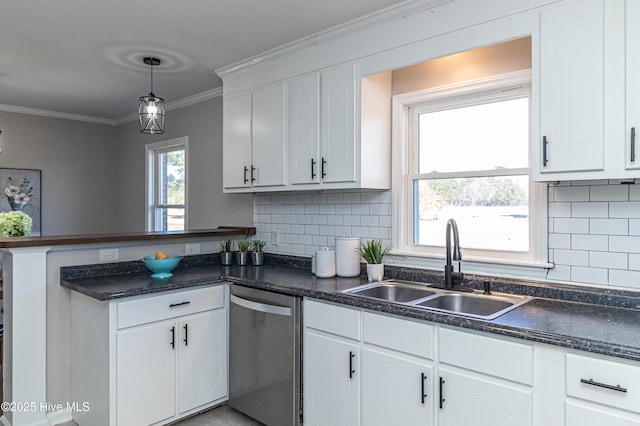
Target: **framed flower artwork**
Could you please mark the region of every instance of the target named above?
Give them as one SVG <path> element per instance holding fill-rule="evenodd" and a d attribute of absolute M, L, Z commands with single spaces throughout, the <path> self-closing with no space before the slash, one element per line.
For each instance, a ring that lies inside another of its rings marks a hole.
<path fill-rule="evenodd" d="M 41 235 L 41 170 L 25 169 L 0 168 L 0 212 L 21 211 L 30 216 L 33 222 L 31 236 Z"/>

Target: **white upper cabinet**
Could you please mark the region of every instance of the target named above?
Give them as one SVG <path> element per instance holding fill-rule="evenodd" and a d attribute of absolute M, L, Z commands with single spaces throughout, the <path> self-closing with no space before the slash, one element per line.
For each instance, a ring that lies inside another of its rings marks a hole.
<path fill-rule="evenodd" d="M 246 192 L 359 188 L 390 189 L 391 73 L 387 73 L 361 78 L 357 62 L 345 64 L 294 77 L 279 83 L 254 89 L 249 93 L 224 98 L 224 192 Z"/>
<path fill-rule="evenodd" d="M 548 173 L 586 171 L 600 171 L 604 169 L 604 27 L 603 0 L 584 0 L 568 3 L 543 11 L 541 15 L 541 137 L 541 156 L 540 173 Z"/>
<path fill-rule="evenodd" d="M 320 134 L 321 146 L 321 178 L 325 183 L 346 182 L 356 182 L 356 165 L 355 161 L 356 151 L 355 141 L 356 97 L 356 70 L 354 64 L 348 64 L 322 72 L 320 77 L 321 81 L 321 96 L 320 100 L 321 110 L 321 130 Z"/>
<path fill-rule="evenodd" d="M 224 188 L 243 188 L 251 186 L 248 179 L 251 165 L 251 94 L 248 93 L 224 99 L 223 110 L 224 121 L 223 132 L 223 184 Z"/>
<path fill-rule="evenodd" d="M 287 84 L 287 139 L 289 158 L 289 176 L 291 185 L 310 184 L 320 184 L 319 121 L 319 92 L 320 80 L 319 73 L 314 73 L 293 79 Z"/>
<path fill-rule="evenodd" d="M 627 120 L 625 129 L 626 135 L 626 169 L 640 169 L 640 142 L 638 138 L 640 137 L 640 3 L 636 0 L 626 0 L 626 89 L 627 94 L 626 99 Z"/>
<path fill-rule="evenodd" d="M 285 176 L 284 107 L 284 84 L 276 84 L 257 89 L 251 92 L 225 98 L 223 110 L 223 183 L 225 192 L 244 192 L 253 191 L 260 187 L 277 187 L 285 184 Z"/>

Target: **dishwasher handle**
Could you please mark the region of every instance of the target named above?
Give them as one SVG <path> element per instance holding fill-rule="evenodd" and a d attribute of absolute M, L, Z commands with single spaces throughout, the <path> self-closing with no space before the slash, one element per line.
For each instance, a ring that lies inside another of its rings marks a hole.
<path fill-rule="evenodd" d="M 292 308 L 266 304 L 249 300 L 234 295 L 230 295 L 230 301 L 235 304 L 251 310 L 257 311 L 265 313 L 270 314 L 285 316 L 292 316 Z"/>

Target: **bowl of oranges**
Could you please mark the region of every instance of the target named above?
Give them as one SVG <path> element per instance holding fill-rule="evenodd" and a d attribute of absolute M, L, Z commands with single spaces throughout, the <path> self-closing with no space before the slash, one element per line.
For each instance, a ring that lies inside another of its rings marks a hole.
<path fill-rule="evenodd" d="M 144 256 L 143 260 L 148 269 L 154 273 L 150 276 L 153 278 L 167 278 L 173 276 L 171 272 L 178 264 L 182 257 L 181 256 L 168 254 L 162 251 L 158 251 L 153 256 Z"/>

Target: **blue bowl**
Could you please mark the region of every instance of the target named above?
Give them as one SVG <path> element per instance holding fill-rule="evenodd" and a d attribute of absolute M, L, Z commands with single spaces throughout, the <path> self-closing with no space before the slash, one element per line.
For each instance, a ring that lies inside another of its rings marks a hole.
<path fill-rule="evenodd" d="M 153 256 L 144 256 L 143 260 L 148 269 L 155 273 L 150 276 L 153 278 L 167 278 L 173 276 L 171 272 L 178 264 L 182 257 L 177 255 L 168 255 L 169 257 L 165 259 L 157 259 Z"/>

